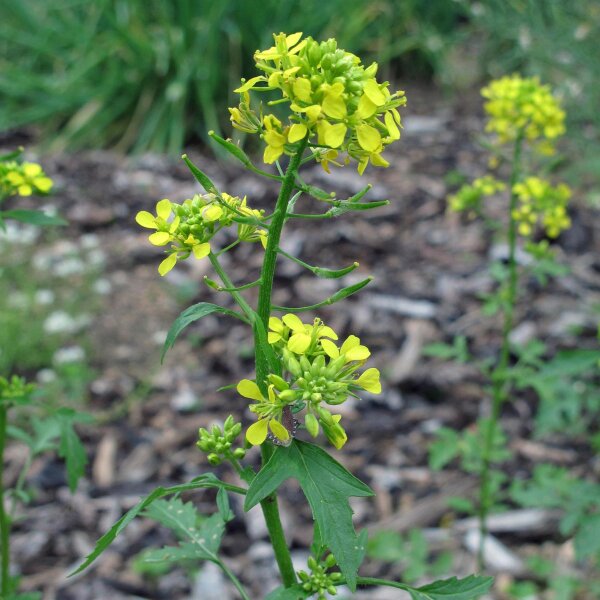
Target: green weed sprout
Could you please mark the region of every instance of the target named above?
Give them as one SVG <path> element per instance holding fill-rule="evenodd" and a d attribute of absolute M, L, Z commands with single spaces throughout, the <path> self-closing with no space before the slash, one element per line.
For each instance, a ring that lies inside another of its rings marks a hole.
<path fill-rule="evenodd" d="M 252 201 L 225 194 L 186 156 L 182 157 L 205 192 L 179 204 L 163 198 L 156 206 L 155 214 L 144 210 L 137 215 L 137 223 L 151 231 L 149 241 L 166 253 L 157 270 L 164 275 L 185 259 L 209 260 L 220 282 L 204 279 L 211 289 L 230 294 L 237 305 L 237 311 L 204 301 L 185 310 L 168 331 L 163 356 L 188 324 L 216 312 L 248 324 L 254 338 L 256 377 L 239 381 L 236 388 L 257 419 L 243 426 L 230 415 L 222 428 L 200 429 L 198 447 L 207 454 L 210 464 L 229 462 L 242 479 L 243 487 L 225 483 L 209 473 L 172 488 L 158 488 L 122 517 L 98 542 L 77 573 L 94 561 L 132 519 L 142 512 L 173 530 L 182 543 L 144 555 L 146 560 L 177 565 L 186 560 L 209 560 L 222 568 L 244 600 L 248 600 L 248 593 L 217 552 L 227 522 L 232 519 L 228 494 L 242 494 L 246 511 L 260 503 L 283 585 L 267 595 L 270 600 L 304 598 L 333 594 L 342 583 L 354 591 L 358 585 L 387 585 L 407 591 L 416 598 L 435 597 L 437 591 L 461 600 L 477 596 L 489 588 L 492 578 L 471 576 L 460 580 L 453 578 L 416 589 L 403 583 L 360 577 L 357 572 L 365 554 L 366 531 L 358 534 L 353 527 L 349 496 L 373 496 L 373 492 L 319 446 L 303 440 L 305 432 L 314 439 L 322 432 L 330 444 L 340 450 L 349 436 L 334 408 L 364 391 L 381 393 L 379 370 L 365 365 L 371 353 L 354 334 L 342 339 L 318 317 L 307 322 L 296 314 L 333 304 L 355 293 L 372 281 L 370 277 L 344 288 L 313 306 L 279 307 L 271 302 L 276 263 L 279 256 L 296 262 L 319 277 L 338 278 L 358 268 L 358 263 L 336 270 L 312 266 L 279 248 L 285 223 L 297 219 L 328 219 L 348 212 L 370 210 L 389 202 L 363 200 L 371 185 L 349 199 L 338 199 L 334 194 L 304 183 L 298 172 L 303 165 L 317 161 L 326 172 L 354 161 L 361 175 L 369 163 L 377 167 L 389 166 L 382 152 L 400 137 L 401 120 L 399 110 L 407 101 L 402 91 L 390 92 L 388 83 L 376 80 L 377 64 L 364 67 L 358 57 L 339 48 L 334 38 L 321 43 L 299 33 L 274 35 L 274 46 L 253 55 L 260 75 L 241 81 L 239 106 L 229 109 L 233 127 L 263 139 L 265 164 L 277 164 L 277 174 L 256 166 L 239 146 L 210 132 L 211 137 L 250 171 L 280 183 L 280 190 L 274 210 L 266 213 L 250 207 Z M 279 515 L 277 489 L 289 477 L 297 479 L 310 506 L 315 523 L 312 555 L 306 571 L 295 572 Z M 239 243 L 256 243 L 265 248 L 259 280 L 235 284 L 221 265 L 220 256 Z M 200 488 L 216 488 L 218 513 L 200 522 L 191 503 L 161 498 Z M 242 464 L 246 453 L 236 440 L 244 427 L 247 445 L 260 447 L 263 465 L 258 472 Z M 328 207 L 326 211 L 309 214 L 296 213 L 294 206 L 303 193 Z M 237 228 L 237 241 L 219 250 L 218 235 L 224 228 Z M 258 306 L 252 307 L 242 293 L 249 288 L 258 288 Z M 277 161 L 288 158 L 285 172 Z"/>
<path fill-rule="evenodd" d="M 83 475 L 86 459 L 84 448 L 74 429 L 74 423 L 90 420 L 87 416 L 64 407 L 50 413 L 41 400 L 43 395 L 36 385 L 28 382 L 24 377 L 9 373 L 0 375 L 0 597 L 8 599 L 22 597 L 17 595 L 18 578 L 10 575 L 10 533 L 18 503 L 26 503 L 31 499 L 26 484 L 26 478 L 34 458 L 46 452 L 55 451 L 66 461 L 68 483 L 71 491 L 75 490 L 79 478 Z M 54 184 L 38 163 L 19 161 L 22 149 L 0 157 L 0 208 L 8 198 L 47 194 Z M 4 453 L 8 436 L 20 441 L 27 447 L 28 455 L 13 487 L 8 490 L 4 474 Z M 62 225 L 66 222 L 55 216 L 36 210 L 14 208 L 0 211 L 0 236 L 6 228 L 6 220 L 14 220 L 35 226 Z M 9 413 L 19 413 L 15 424 L 9 422 Z M 36 593 L 26 596 L 34 600 L 42 597 Z M 0 347 L 0 353 L 6 351 Z"/>
<path fill-rule="evenodd" d="M 537 172 L 545 172 L 544 161 L 555 152 L 554 143 L 565 131 L 565 113 L 549 88 L 537 79 L 512 75 L 493 81 L 482 90 L 487 121 L 486 130 L 492 137 L 486 147 L 491 151 L 490 168 L 497 169 L 507 166 L 505 179 L 489 173 L 462 187 L 448 199 L 449 211 L 485 216 L 487 202 L 496 202 L 501 195 L 508 195 L 507 218 L 500 224 L 489 220 L 508 242 L 507 262 L 492 264 L 491 273 L 498 284 L 495 292 L 485 298 L 483 314 L 490 315 L 500 312 L 502 316 L 501 343 L 498 358 L 477 363 L 480 369 L 490 382 L 491 410 L 488 417 L 479 421 L 477 428 L 461 437 L 452 430 L 444 428 L 433 446 L 430 462 L 435 468 L 441 468 L 456 456 L 461 456 L 463 468 L 478 475 L 480 479 L 479 497 L 476 505 L 463 499 L 456 506 L 478 515 L 480 534 L 478 565 L 483 569 L 488 514 L 499 507 L 500 492 L 507 480 L 506 475 L 494 466 L 510 457 L 506 438 L 499 423 L 502 408 L 518 389 L 532 387 L 543 400 L 548 388 L 558 384 L 556 376 L 574 375 L 594 366 L 600 355 L 596 350 L 575 350 L 567 356 L 557 357 L 554 367 L 541 359 L 546 347 L 539 342 L 533 342 L 523 349 L 511 343 L 511 334 L 515 325 L 515 309 L 520 291 L 519 284 L 523 275 L 534 276 L 543 284 L 549 276 L 561 274 L 565 270 L 556 262 L 550 242 L 571 226 L 567 208 L 572 193 L 568 186 L 539 176 Z M 464 338 L 457 338 L 453 346 L 433 345 L 428 354 L 449 357 L 465 362 L 476 362 L 469 353 Z M 521 246 L 529 258 L 523 261 L 517 261 L 517 250 Z M 516 364 L 511 364 L 511 352 L 515 352 L 519 359 Z M 559 359 L 564 362 L 557 368 Z"/>

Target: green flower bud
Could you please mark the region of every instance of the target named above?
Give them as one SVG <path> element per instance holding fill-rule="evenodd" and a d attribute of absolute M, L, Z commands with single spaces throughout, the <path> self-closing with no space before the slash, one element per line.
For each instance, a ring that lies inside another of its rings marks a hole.
<path fill-rule="evenodd" d="M 268 377 L 269 382 L 274 385 L 276 390 L 282 392 L 289 389 L 289 384 L 279 376 L 271 373 Z"/>
<path fill-rule="evenodd" d="M 279 398 L 284 401 L 288 403 L 294 402 L 296 400 L 297 396 L 297 392 L 293 390 L 289 389 L 284 391 L 283 391 L 279 394 Z"/>
<path fill-rule="evenodd" d="M 214 466 L 218 466 L 221 462 L 221 458 L 216 454 L 212 453 L 207 456 L 207 458 L 209 463 Z"/>
<path fill-rule="evenodd" d="M 229 415 L 226 419 L 223 426 L 225 432 L 231 430 L 235 423 L 234 419 L 232 415 Z"/>
<path fill-rule="evenodd" d="M 307 430 L 312 437 L 316 438 L 319 432 L 319 425 L 318 421 L 315 416 L 311 413 L 307 413 L 305 416 L 305 425 Z"/>
<path fill-rule="evenodd" d="M 233 456 L 237 459 L 243 459 L 246 455 L 246 450 L 245 450 L 242 448 L 238 448 L 233 452 Z"/>
<path fill-rule="evenodd" d="M 333 554 L 329 554 L 326 558 L 324 562 L 326 568 L 329 569 L 333 567 L 337 564 L 337 562 Z"/>

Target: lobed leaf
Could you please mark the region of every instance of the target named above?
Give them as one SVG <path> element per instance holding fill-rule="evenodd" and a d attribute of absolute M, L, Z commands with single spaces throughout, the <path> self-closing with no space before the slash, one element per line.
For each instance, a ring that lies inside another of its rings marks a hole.
<path fill-rule="evenodd" d="M 282 482 L 291 477 L 298 480 L 311 508 L 313 516 L 318 526 L 322 541 L 332 552 L 350 588 L 356 590 L 357 572 L 364 555 L 364 537 L 357 536 L 352 523 L 352 511 L 348 502 L 349 496 L 370 496 L 374 494 L 369 487 L 350 473 L 323 450 L 312 444 L 295 440 L 288 448 L 278 447 L 269 461 L 257 475 L 249 487 L 244 507 L 246 512 L 276 490 Z"/>
<path fill-rule="evenodd" d="M 487 592 L 493 583 L 494 579 L 490 577 L 472 575 L 463 579 L 459 579 L 455 577 L 443 580 L 439 580 L 421 587 L 408 590 L 414 600 L 469 600 L 472 598 L 476 598 Z"/>
<path fill-rule="evenodd" d="M 41 211 L 21 209 L 14 209 L 0 212 L 0 217 L 3 219 L 11 219 L 38 226 L 62 226 L 69 225 L 67 221 L 57 216 L 47 214 Z"/>

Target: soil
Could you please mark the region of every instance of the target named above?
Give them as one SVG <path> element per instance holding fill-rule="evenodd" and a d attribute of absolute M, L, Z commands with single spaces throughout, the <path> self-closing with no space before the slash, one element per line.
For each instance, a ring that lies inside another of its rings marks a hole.
<path fill-rule="evenodd" d="M 73 240 L 92 233 L 106 257 L 104 306 L 89 327 L 95 376 L 89 386 L 89 408 L 100 424 L 80 428 L 90 457 L 87 475 L 73 496 L 69 493 L 62 470 L 54 458 L 36 460 L 29 483 L 38 493 L 22 521 L 16 524 L 13 561 L 23 575 L 22 590 L 42 590 L 46 600 L 237 598 L 227 581 L 210 565 L 193 574 L 179 568 L 159 578 L 135 571 L 136 554 L 173 541 L 165 529 L 144 518 L 133 521 L 98 561 L 82 575 L 67 578 L 102 533 L 142 496 L 159 486 L 175 485 L 212 469 L 195 446 L 198 428 L 221 422 L 231 413 L 248 424 L 251 418 L 244 401 L 234 391 L 216 391 L 253 374 L 251 333 L 243 324 L 212 315 L 188 327 L 160 365 L 161 344 L 173 320 L 186 306 L 203 300 L 230 306 L 230 298 L 201 284 L 204 274 L 212 276 L 208 261 L 187 260 L 163 280 L 156 271 L 161 256 L 133 220 L 137 210 L 152 210 L 158 198 L 180 201 L 200 191 L 183 162 L 160 156 L 128 157 L 98 151 L 39 157 L 57 185 L 51 202 L 71 224 L 60 235 Z M 370 199 L 389 198 L 389 206 L 322 221 L 295 220 L 285 233 L 283 248 L 310 264 L 339 269 L 357 260 L 361 266 L 341 282 L 346 286 L 372 274 L 374 281 L 362 292 L 317 314 L 338 332 L 357 334 L 372 351 L 371 365 L 382 370 L 384 393 L 342 405 L 349 442 L 335 457 L 376 491 L 375 499 L 353 499 L 356 524 L 374 533 L 383 529 L 404 533 L 423 527 L 434 555 L 449 549 L 453 557 L 452 574 L 465 575 L 475 571 L 475 554 L 466 537 L 474 525 L 448 507 L 448 497 L 474 494 L 475 482 L 453 463 L 441 473 L 428 468 L 428 448 L 441 425 L 463 430 L 490 410 L 486 384 L 474 366 L 424 357 L 421 349 L 428 343 L 466 335 L 471 352 L 480 359 L 498 354 L 500 319 L 482 315 L 480 296 L 494 288 L 489 263 L 507 252 L 479 220 L 447 213 L 445 199 L 452 189 L 447 173 L 460 172 L 469 180 L 486 172 L 486 156 L 476 142 L 483 123 L 478 96 L 471 95 L 452 105 L 432 89 L 406 89 L 410 103 L 401 142 L 386 151 L 390 169 L 369 171 L 362 179 L 349 167 L 326 176 L 318 165 L 305 167 L 304 179 L 346 198 L 371 180 Z M 570 212 L 574 226 L 557 240 L 558 261 L 569 266 L 570 273 L 541 287 L 533 278 L 524 282 L 516 317 L 515 340 L 523 343 L 535 337 L 547 344 L 549 356 L 559 349 L 595 347 L 600 287 L 600 223 L 597 210 L 586 204 L 582 190 L 576 190 Z M 540 461 L 563 465 L 582 477 L 598 480 L 600 465 L 583 434 L 534 437 L 535 397 L 524 391 L 504 410 L 502 420 L 513 456 L 504 466 L 511 479 L 525 477 Z M 564 572 L 582 578 L 590 576 L 573 558 L 573 543 L 559 532 L 556 515 L 541 510 L 524 516 L 509 504 L 515 526 L 491 531 L 509 560 L 489 567 L 497 576 L 497 598 L 513 581 L 528 577 L 526 557 L 538 552 L 556 561 Z M 277 575 L 260 512 L 245 515 L 236 497 L 232 499 L 235 518 L 222 545 L 225 559 L 258 599 L 277 584 Z M 188 154 L 224 192 L 247 196 L 252 207 L 273 207 L 277 187 L 231 163 L 217 161 L 205 151 L 195 150 Z M 277 305 L 296 306 L 316 303 L 335 292 L 341 281 L 318 279 L 292 261 L 279 261 L 274 300 Z M 301 569 L 310 540 L 310 512 L 297 486 L 290 481 L 281 489 L 281 512 L 294 556 Z M 262 255 L 255 244 L 242 244 L 223 257 L 223 263 L 237 285 L 256 279 Z M 401 577 L 403 564 L 386 565 L 369 560 L 363 573 Z M 199 492 L 185 496 L 207 515 L 214 510 L 214 493 Z M 397 598 L 396 592 L 373 590 L 354 595 L 358 598 Z M 297 212 L 321 210 L 316 201 L 300 200 Z M 234 483 L 237 476 L 224 466 L 215 468 L 218 476 Z M 257 467 L 258 451 L 251 450 L 247 461 Z M 506 206 L 500 204 L 491 211 L 500 218 Z M 257 298 L 252 288 L 245 294 L 252 303 Z M 17 445 L 8 458 L 19 461 Z"/>

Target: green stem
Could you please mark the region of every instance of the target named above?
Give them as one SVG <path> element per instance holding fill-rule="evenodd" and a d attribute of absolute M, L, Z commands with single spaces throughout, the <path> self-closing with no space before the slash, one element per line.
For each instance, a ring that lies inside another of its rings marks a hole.
<path fill-rule="evenodd" d="M 232 582 L 240 594 L 242 600 L 251 600 L 242 584 L 233 572 L 229 568 L 225 563 L 220 560 L 215 562 L 219 566 Z"/>
<path fill-rule="evenodd" d="M 286 219 L 289 201 L 294 190 L 297 171 L 307 144 L 306 137 L 298 146 L 296 152 L 291 158 L 285 174 L 270 225 L 268 238 L 260 277 L 261 283 L 257 310 L 258 316 L 267 331 L 271 308 L 271 300 L 275 270 L 281 233 Z M 284 586 L 289 587 L 295 584 L 297 580 L 280 518 L 276 492 L 267 497 L 261 502 L 261 506 Z M 267 360 L 260 360 L 263 350 L 256 338 L 256 380 L 259 387 L 264 388 L 268 374 L 266 370 Z M 261 444 L 262 463 L 264 467 L 274 452 L 274 448 L 267 444 Z"/>
<path fill-rule="evenodd" d="M 253 310 L 241 294 L 236 290 L 235 286 L 227 274 L 219 263 L 217 255 L 211 252 L 208 256 L 211 263 L 215 271 L 219 276 L 225 287 L 252 323 L 256 316 Z"/>
<path fill-rule="evenodd" d="M 10 560 L 10 520 L 8 515 L 5 510 L 4 497 L 5 492 L 4 487 L 4 454 L 6 439 L 7 415 L 7 407 L 4 405 L 0 407 L 0 549 L 1 555 L 0 578 L 0 587 L 1 597 L 5 599 L 8 595 L 10 586 L 10 576 L 9 572 Z"/>
<path fill-rule="evenodd" d="M 485 433 L 482 452 L 482 468 L 480 480 L 480 498 L 478 515 L 480 536 L 478 554 L 478 566 L 481 571 L 485 565 L 485 540 L 488 534 L 487 519 L 493 501 L 491 486 L 491 458 L 502 406 L 508 397 L 508 388 L 506 384 L 506 373 L 509 366 L 510 356 L 510 336 L 514 323 L 514 313 L 517 296 L 518 274 L 516 257 L 517 239 L 517 224 L 513 216 L 517 201 L 517 197 L 513 189 L 519 178 L 523 136 L 522 131 L 515 141 L 510 178 L 510 191 L 508 237 L 509 254 L 508 259 L 508 282 L 506 290 L 506 297 L 503 303 L 503 323 L 501 349 L 499 359 L 496 367 L 492 373 L 492 403 L 491 412 Z"/>

